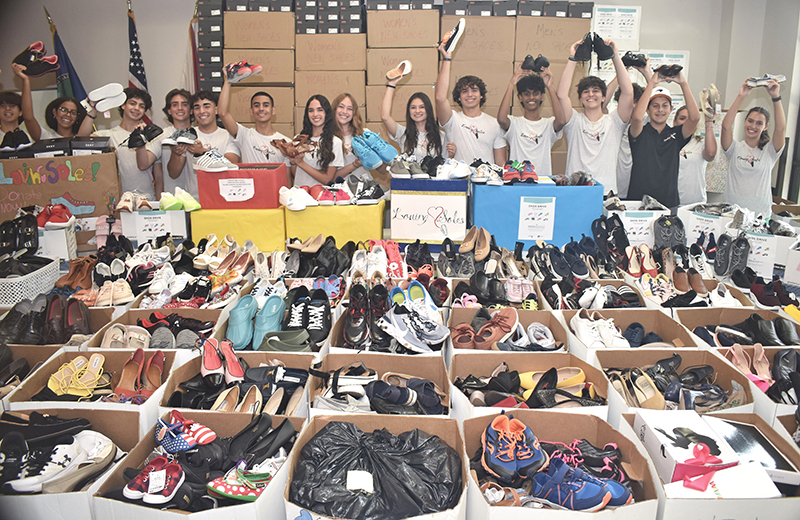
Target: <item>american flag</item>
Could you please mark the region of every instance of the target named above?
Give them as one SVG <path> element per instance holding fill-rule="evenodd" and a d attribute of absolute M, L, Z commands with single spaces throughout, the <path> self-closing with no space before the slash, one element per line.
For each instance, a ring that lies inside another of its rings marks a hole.
<path fill-rule="evenodd" d="M 139 44 L 134 15 L 133 11 L 129 7 L 128 11 L 129 31 L 129 45 L 130 49 L 129 66 L 129 87 L 137 88 L 148 91 L 145 71 Z M 146 124 L 150 124 L 151 120 L 145 115 L 143 119 Z"/>

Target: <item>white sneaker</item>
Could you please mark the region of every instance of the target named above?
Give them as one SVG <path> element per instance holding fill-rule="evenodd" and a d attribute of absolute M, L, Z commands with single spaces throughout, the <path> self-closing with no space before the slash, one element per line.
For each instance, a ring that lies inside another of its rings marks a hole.
<path fill-rule="evenodd" d="M 169 262 L 171 258 L 171 254 L 168 246 L 164 246 L 157 249 L 152 249 L 151 252 L 152 257 L 150 260 L 155 264 L 156 268 Z"/>
<path fill-rule="evenodd" d="M 73 438 L 72 443 L 56 445 L 49 454 L 49 459 L 46 453 L 32 459 L 29 454 L 27 476 L 21 479 L 9 481 L 5 484 L 10 487 L 17 493 L 34 493 L 42 491 L 43 484 L 54 479 L 69 468 L 75 469 L 78 465 L 86 460 L 87 455 L 77 440 Z"/>
<path fill-rule="evenodd" d="M 690 263 L 693 268 L 698 271 L 702 278 L 713 278 L 713 276 L 708 272 L 706 267 L 708 263 L 705 253 L 700 245 L 695 243 L 690 246 L 689 252 L 690 254 Z"/>
<path fill-rule="evenodd" d="M 606 308 L 606 304 L 609 299 L 609 286 L 602 286 L 598 288 L 598 291 L 594 299 L 591 304 L 590 308 L 593 310 L 597 310 Z"/>
<path fill-rule="evenodd" d="M 450 179 L 450 174 L 453 169 L 458 162 L 452 159 L 448 159 L 442 164 L 437 167 L 435 179 Z"/>
<path fill-rule="evenodd" d="M 461 179 L 470 177 L 472 173 L 469 166 L 463 161 L 458 161 L 453 167 L 449 174 L 449 178 L 454 179 Z"/>
<path fill-rule="evenodd" d="M 472 182 L 481 184 L 485 183 L 489 180 L 492 171 L 491 168 L 484 164 L 481 164 L 478 168 L 474 169 L 471 178 Z"/>
<path fill-rule="evenodd" d="M 153 281 L 149 287 L 148 292 L 151 294 L 159 294 L 169 287 L 170 282 L 174 279 L 176 275 L 171 263 L 167 262 L 155 273 Z"/>
<path fill-rule="evenodd" d="M 384 248 L 380 245 L 376 244 L 372 249 L 372 250 L 367 256 L 367 264 L 369 276 L 371 279 L 374 272 L 379 272 L 385 278 L 387 277 L 388 265 L 388 259 Z"/>
<path fill-rule="evenodd" d="M 270 278 L 269 257 L 267 253 L 263 252 L 258 252 L 254 258 L 254 277 L 267 280 L 266 279 Z"/>
<path fill-rule="evenodd" d="M 107 436 L 95 431 L 85 430 L 78 433 L 73 436 L 86 454 L 86 458 L 82 461 L 73 460 L 59 475 L 43 484 L 43 493 L 64 493 L 73 491 L 78 484 L 90 477 L 99 476 L 101 472 L 111 464 L 117 452 L 117 447 Z"/>
<path fill-rule="evenodd" d="M 709 292 L 709 295 L 712 307 L 743 307 L 742 303 L 732 295 L 724 283 L 718 283 L 716 288 Z"/>
<path fill-rule="evenodd" d="M 599 291 L 598 285 L 594 285 L 589 287 L 584 290 L 578 301 L 581 308 L 586 309 L 590 309 Z"/>
<path fill-rule="evenodd" d="M 195 211 L 201 209 L 201 206 L 197 200 L 188 192 L 179 187 L 175 187 L 175 197 L 183 206 L 183 210 L 186 212 L 190 212 Z M 232 169 L 237 169 L 235 168 L 229 168 Z"/>
<path fill-rule="evenodd" d="M 502 174 L 497 172 L 496 170 L 490 167 L 491 172 L 490 172 L 488 180 L 486 182 L 487 185 L 500 186 L 504 185 Z"/>
<path fill-rule="evenodd" d="M 116 206 L 116 209 L 120 211 L 133 212 L 134 210 L 134 196 L 132 192 L 124 192 L 121 196 L 119 201 Z"/>
<path fill-rule="evenodd" d="M 528 326 L 527 331 L 528 336 L 532 344 L 538 344 L 542 349 L 549 350 L 554 350 L 556 343 L 553 335 L 550 329 L 542 323 L 534 322 Z"/>
<path fill-rule="evenodd" d="M 599 333 L 603 343 L 608 348 L 630 348 L 630 345 L 628 341 L 622 334 L 619 328 L 614 324 L 613 319 L 605 319 L 597 312 L 593 312 L 590 318 L 595 322 L 595 326 Z"/>
<path fill-rule="evenodd" d="M 570 321 L 570 327 L 577 338 L 589 348 L 605 348 L 605 344 L 599 332 L 595 322 L 591 319 L 587 310 L 582 309 L 574 315 Z"/>
<path fill-rule="evenodd" d="M 237 165 L 232 163 L 216 150 L 209 150 L 200 157 L 196 159 L 193 164 L 195 170 L 200 170 L 208 172 L 222 172 L 230 170 L 237 170 L 239 169 Z"/>
<path fill-rule="evenodd" d="M 282 186 L 279 191 L 279 203 L 292 211 L 301 211 L 306 209 L 306 205 L 298 194 L 296 189 Z"/>
<path fill-rule="evenodd" d="M 286 251 L 277 251 L 272 253 L 272 263 L 271 278 L 278 278 L 282 277 L 285 269 L 286 263 Z"/>
<path fill-rule="evenodd" d="M 357 249 L 354 253 L 352 258 L 351 265 L 349 272 L 351 279 L 356 272 L 360 272 L 364 277 L 368 276 L 368 251 L 361 249 Z"/>
<path fill-rule="evenodd" d="M 182 273 L 176 275 L 169 283 L 168 289 L 171 294 L 177 294 L 181 292 L 191 280 L 195 279 L 191 274 L 187 273 Z"/>
<path fill-rule="evenodd" d="M 319 206 L 319 202 L 315 199 L 306 191 L 298 187 L 292 188 L 303 203 L 308 207 L 315 206 Z"/>

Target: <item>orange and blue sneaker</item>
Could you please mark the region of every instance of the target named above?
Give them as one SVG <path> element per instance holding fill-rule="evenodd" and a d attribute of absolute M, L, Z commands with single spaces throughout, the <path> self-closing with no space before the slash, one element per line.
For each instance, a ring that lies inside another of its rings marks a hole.
<path fill-rule="evenodd" d="M 608 504 L 612 497 L 612 493 L 599 481 L 587 479 L 581 470 L 573 469 L 562 460 L 555 458 L 551 460 L 548 472 L 539 472 L 533 475 L 531 495 L 548 505 L 558 509 L 563 509 L 577 511 L 597 511 L 602 509 Z"/>
<path fill-rule="evenodd" d="M 482 449 L 481 463 L 485 470 L 505 484 L 511 484 L 517 475 L 517 463 L 516 458 L 517 442 L 517 436 L 509 427 L 509 417 L 503 414 L 494 418 L 481 437 Z"/>
<path fill-rule="evenodd" d="M 545 451 L 541 449 L 540 444 L 536 436 L 529 427 L 517 419 L 510 415 L 509 418 L 509 428 L 516 439 L 516 448 L 515 453 L 517 474 L 522 478 L 526 478 L 535 473 L 541 471 L 546 468 L 550 460 L 549 455 Z"/>
<path fill-rule="evenodd" d="M 538 183 L 538 177 L 533 166 L 531 162 L 526 160 L 521 163 L 521 168 L 519 168 L 520 174 L 520 178 L 521 182 L 532 183 Z"/>
<path fill-rule="evenodd" d="M 508 184 L 521 181 L 521 173 L 518 167 L 521 164 L 516 161 L 507 161 L 503 168 L 503 183 Z"/>

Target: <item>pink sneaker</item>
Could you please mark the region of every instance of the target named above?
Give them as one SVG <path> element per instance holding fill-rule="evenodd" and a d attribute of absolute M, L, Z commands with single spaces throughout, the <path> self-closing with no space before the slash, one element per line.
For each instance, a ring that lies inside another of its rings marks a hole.
<path fill-rule="evenodd" d="M 521 302 L 524 298 L 525 294 L 523 291 L 522 284 L 519 279 L 515 278 L 510 278 L 505 282 L 505 287 L 509 301 L 517 303 Z"/>
<path fill-rule="evenodd" d="M 321 192 L 318 199 L 319 204 L 323 206 L 330 206 L 335 204 L 336 199 L 333 193 L 328 189 L 324 187 L 324 191 Z"/>
<path fill-rule="evenodd" d="M 341 189 L 336 192 L 335 197 L 335 205 L 348 205 L 352 204 L 352 199 L 346 190 Z"/>
<path fill-rule="evenodd" d="M 386 251 L 388 262 L 387 273 L 390 278 L 404 278 L 403 261 L 399 249 L 399 245 L 395 242 L 391 240 L 381 241 L 379 242 L 384 242 L 384 250 Z M 377 243 L 380 241 L 374 241 Z"/>

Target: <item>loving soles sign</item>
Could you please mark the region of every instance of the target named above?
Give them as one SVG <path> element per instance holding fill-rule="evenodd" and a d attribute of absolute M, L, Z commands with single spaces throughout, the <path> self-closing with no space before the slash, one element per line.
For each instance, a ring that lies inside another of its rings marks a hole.
<path fill-rule="evenodd" d="M 466 193 L 456 192 L 415 192 L 392 190 L 391 229 L 392 239 L 403 242 L 412 242 L 418 239 L 424 242 L 432 242 L 439 243 L 447 237 L 456 242 L 462 241 L 466 233 L 467 217 L 467 202 Z"/>

